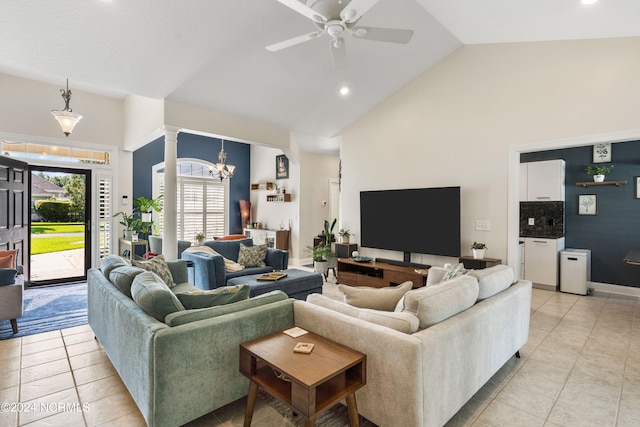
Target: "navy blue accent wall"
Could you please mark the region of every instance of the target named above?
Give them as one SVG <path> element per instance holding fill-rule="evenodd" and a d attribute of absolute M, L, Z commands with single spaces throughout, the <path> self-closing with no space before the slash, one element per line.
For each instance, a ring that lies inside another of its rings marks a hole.
<path fill-rule="evenodd" d="M 229 227 L 228 234 L 242 233 L 242 226 L 239 208 L 239 200 L 250 200 L 250 145 L 225 140 L 225 149 L 228 163 L 236 166 L 235 173 L 229 184 Z M 142 196 L 152 198 L 152 166 L 164 161 L 164 136 L 133 152 L 133 198 Z M 185 133 L 178 133 L 177 158 L 195 158 L 205 160 L 215 164 L 222 144 L 220 139 Z"/>
<path fill-rule="evenodd" d="M 565 186 L 565 244 L 566 248 L 591 249 L 591 281 L 635 287 L 640 287 L 640 267 L 627 264 L 623 260 L 627 252 L 634 249 L 640 249 L 640 199 L 635 199 L 635 177 L 640 175 L 640 141 L 612 144 L 612 162 L 615 166 L 612 172 L 606 176 L 606 180 L 626 180 L 628 184 L 620 187 L 612 186 L 578 187 L 575 182 L 593 181 L 592 177 L 586 173 L 585 168 L 592 164 L 593 154 L 592 146 L 563 149 L 532 153 L 521 154 L 521 162 L 560 159 L 564 159 L 566 163 Z M 597 216 L 578 215 L 577 197 L 582 194 L 595 194 L 597 198 Z"/>

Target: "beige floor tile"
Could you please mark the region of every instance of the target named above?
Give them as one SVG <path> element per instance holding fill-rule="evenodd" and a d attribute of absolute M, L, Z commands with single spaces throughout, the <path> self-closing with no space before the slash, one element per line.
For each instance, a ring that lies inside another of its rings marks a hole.
<path fill-rule="evenodd" d="M 44 341 L 60 337 L 62 333 L 58 330 L 54 331 L 49 332 L 22 337 L 22 341 L 23 345 L 31 343 L 40 341 Z"/>
<path fill-rule="evenodd" d="M 91 327 L 87 324 L 83 325 L 77 326 L 76 327 L 68 328 L 61 330 L 61 334 L 65 337 L 75 334 L 89 332 L 93 333 Z"/>
<path fill-rule="evenodd" d="M 0 361 L 0 375 L 4 374 L 5 372 L 9 372 L 19 370 L 21 366 L 21 362 L 22 358 L 20 357 L 11 357 L 13 358 L 8 358 L 4 360 Z"/>
<path fill-rule="evenodd" d="M 35 400 L 23 402 L 25 406 L 30 408 L 30 411 L 21 412 L 19 415 L 19 421 L 20 425 L 28 424 L 41 419 L 63 412 L 66 405 L 80 405 L 75 388 L 71 388 L 41 397 Z M 61 409 L 61 405 L 65 405 Z"/>
<path fill-rule="evenodd" d="M 69 357 L 69 359 L 71 366 L 74 370 L 95 364 L 109 362 L 108 357 L 104 351 L 105 350 L 100 349 L 95 351 L 84 353 L 74 356 Z"/>
<path fill-rule="evenodd" d="M 76 344 L 66 346 L 69 356 L 73 356 L 81 354 L 98 350 L 102 348 L 97 340 L 92 340 L 88 341 L 84 341 Z"/>
<path fill-rule="evenodd" d="M 0 363 L 7 359 L 18 357 L 21 355 L 21 347 L 22 347 L 20 339 L 11 339 L 9 340 L 0 341 Z"/>
<path fill-rule="evenodd" d="M 68 360 L 66 358 L 36 365 L 22 369 L 21 374 L 21 379 L 22 383 L 27 383 L 48 377 L 71 371 Z"/>
<path fill-rule="evenodd" d="M 87 403 L 99 400 L 114 394 L 128 394 L 127 389 L 118 375 L 114 375 L 95 381 L 93 381 L 77 386 L 78 394 L 82 403 Z"/>
<path fill-rule="evenodd" d="M 99 426 L 118 427 L 146 427 L 147 425 L 144 419 L 140 413 L 136 411 L 130 413 L 116 419 L 108 421 Z"/>
<path fill-rule="evenodd" d="M 85 414 L 86 423 L 88 427 L 97 426 L 117 419 L 129 414 L 139 412 L 135 404 L 128 394 L 115 394 L 93 402 L 89 403 L 88 411 Z"/>
<path fill-rule="evenodd" d="M 67 358 L 67 353 L 64 347 L 60 347 L 62 348 L 57 348 L 27 355 L 22 355 L 22 368 L 26 368 L 32 366 L 53 361 Z"/>
<path fill-rule="evenodd" d="M 93 331 L 89 330 L 90 331 L 79 332 L 74 334 L 64 335 L 63 334 L 63 338 L 65 345 L 69 346 L 71 345 L 89 341 L 94 341 L 95 337 Z"/>
<path fill-rule="evenodd" d="M 532 390 L 510 383 L 497 395 L 496 400 L 528 413 L 538 418 L 546 419 L 552 408 L 555 402 L 555 398 L 549 398 L 534 392 Z"/>
<path fill-rule="evenodd" d="M 117 375 L 116 371 L 112 364 L 108 362 L 97 363 L 89 366 L 73 370 L 73 374 L 75 378 L 76 384 L 80 385 L 99 380 L 110 376 Z"/>
<path fill-rule="evenodd" d="M 5 389 L 14 387 L 19 386 L 20 382 L 20 371 L 18 370 L 11 371 L 0 373 L 0 392 Z"/>
<path fill-rule="evenodd" d="M 561 402 L 557 402 L 549 416 L 548 421 L 564 427 L 583 427 L 587 426 L 612 427 L 615 425 L 615 412 L 613 415 L 607 411 L 602 411 L 595 407 L 587 405 L 586 411 L 583 405 L 575 405 L 575 401 L 566 403 Z"/>
<path fill-rule="evenodd" d="M 18 424 L 18 414 L 17 412 L 7 411 L 9 412 L 0 411 L 0 424 L 1 426 L 10 427 L 17 426 Z"/>
<path fill-rule="evenodd" d="M 497 400 L 493 400 L 473 425 L 475 427 L 485 426 L 502 427 L 511 427 L 515 426 L 524 427 L 540 427 L 544 425 L 544 419 L 536 417 L 528 413 L 511 406 L 503 403 Z"/>
<path fill-rule="evenodd" d="M 33 400 L 50 394 L 69 389 L 75 389 L 73 377 L 70 372 L 66 372 L 60 374 L 47 377 L 31 382 L 21 384 L 20 395 L 20 401 L 26 401 Z"/>
<path fill-rule="evenodd" d="M 85 426 L 84 418 L 81 410 L 65 411 L 40 419 L 28 424 L 22 424 L 22 426 L 27 427 L 81 427 Z"/>
<path fill-rule="evenodd" d="M 28 343 L 24 343 L 22 346 L 22 354 L 25 355 L 36 353 L 43 351 L 64 347 L 64 343 L 61 336 L 50 339 Z"/>

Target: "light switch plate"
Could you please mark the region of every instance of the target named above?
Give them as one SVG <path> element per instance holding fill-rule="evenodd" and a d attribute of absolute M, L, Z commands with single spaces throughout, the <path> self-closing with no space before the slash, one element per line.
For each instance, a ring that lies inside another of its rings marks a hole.
<path fill-rule="evenodd" d="M 535 218 L 529 218 L 528 221 L 528 225 L 532 226 L 535 225 Z"/>
<path fill-rule="evenodd" d="M 475 226 L 476 231 L 490 231 L 490 221 L 488 220 L 476 220 L 476 228 Z"/>

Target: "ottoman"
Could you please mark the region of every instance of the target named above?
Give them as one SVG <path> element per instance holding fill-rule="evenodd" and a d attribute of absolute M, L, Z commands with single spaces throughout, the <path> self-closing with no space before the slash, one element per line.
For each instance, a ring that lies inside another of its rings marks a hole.
<path fill-rule="evenodd" d="M 321 275 L 316 273 L 295 269 L 289 269 L 284 271 L 288 276 L 276 281 L 260 281 L 256 280 L 263 274 L 249 275 L 237 277 L 227 280 L 227 286 L 245 284 L 251 286 L 250 297 L 252 297 L 275 290 L 280 290 L 286 293 L 289 297 L 301 300 L 305 300 L 308 295 L 314 293 L 322 293 L 323 280 Z"/>

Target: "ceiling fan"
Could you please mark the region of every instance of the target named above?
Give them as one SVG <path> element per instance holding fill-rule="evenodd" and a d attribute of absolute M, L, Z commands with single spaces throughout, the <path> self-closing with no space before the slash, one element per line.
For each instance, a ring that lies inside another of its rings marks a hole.
<path fill-rule="evenodd" d="M 326 33 L 331 37 L 331 53 L 334 69 L 338 69 L 346 66 L 347 61 L 344 37 L 345 34 L 358 38 L 380 41 L 407 44 L 413 36 L 413 30 L 397 29 L 361 26 L 357 26 L 357 23 L 367 11 L 373 7 L 379 0 L 307 0 L 305 4 L 297 0 L 276 0 L 279 2 L 313 21 L 318 30 L 267 46 L 267 50 L 275 52 L 319 37 Z"/>

